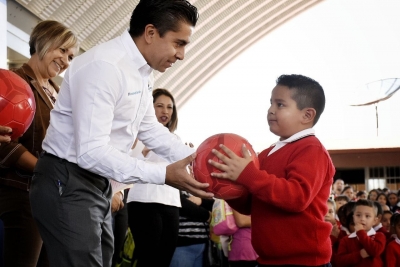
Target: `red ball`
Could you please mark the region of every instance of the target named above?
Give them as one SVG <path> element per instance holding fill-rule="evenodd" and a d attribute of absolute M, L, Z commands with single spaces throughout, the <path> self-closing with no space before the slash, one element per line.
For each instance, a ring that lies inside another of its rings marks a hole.
<path fill-rule="evenodd" d="M 213 172 L 217 173 L 221 171 L 208 163 L 210 159 L 217 162 L 224 163 L 216 157 L 211 151 L 215 149 L 225 154 L 219 145 L 223 144 L 239 156 L 242 157 L 242 145 L 245 144 L 247 149 L 250 151 L 253 161 L 257 168 L 259 168 L 259 163 L 257 154 L 254 151 L 250 143 L 242 137 L 238 135 L 230 133 L 223 133 L 221 134 L 213 135 L 200 144 L 197 150 L 197 155 L 193 163 L 193 172 L 197 181 L 204 183 L 209 183 L 210 186 L 205 190 L 214 194 L 218 198 L 227 200 L 237 198 L 246 192 L 245 188 L 228 179 L 215 178 L 210 175 Z"/>
<path fill-rule="evenodd" d="M 23 135 L 29 127 L 33 120 L 36 109 L 36 105 L 33 93 L 28 83 L 19 76 L 13 72 L 5 69 L 0 69 L 0 125 L 12 128 L 12 132 L 11 139 L 15 139 Z"/>

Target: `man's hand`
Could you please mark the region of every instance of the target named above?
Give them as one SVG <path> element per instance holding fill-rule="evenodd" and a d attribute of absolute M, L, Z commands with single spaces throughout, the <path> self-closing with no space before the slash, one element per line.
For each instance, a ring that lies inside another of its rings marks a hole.
<path fill-rule="evenodd" d="M 201 183 L 192 178 L 187 171 L 186 168 L 195 158 L 195 154 L 191 155 L 186 158 L 169 165 L 166 168 L 166 176 L 165 183 L 175 188 L 189 192 L 192 194 L 201 198 L 212 198 L 214 194 L 205 192 L 204 189 L 210 185 L 207 183 Z"/>
<path fill-rule="evenodd" d="M 0 146 L 2 142 L 10 142 L 11 140 L 10 136 L 8 136 L 12 133 L 12 129 L 10 127 L 4 126 L 0 126 Z"/>
<path fill-rule="evenodd" d="M 115 193 L 112 198 L 111 211 L 113 213 L 118 211 L 124 207 L 123 198 L 123 194 L 119 191 L 120 192 Z"/>
<path fill-rule="evenodd" d="M 226 156 L 220 152 L 215 149 L 211 150 L 215 155 L 226 164 L 219 163 L 210 159 L 208 163 L 222 171 L 221 173 L 211 173 L 211 176 L 219 178 L 229 179 L 235 182 L 239 176 L 244 169 L 252 159 L 249 151 L 243 143 L 242 148 L 242 153 L 243 157 L 238 157 L 235 153 L 225 146 L 221 144 L 220 147 L 226 154 Z"/>

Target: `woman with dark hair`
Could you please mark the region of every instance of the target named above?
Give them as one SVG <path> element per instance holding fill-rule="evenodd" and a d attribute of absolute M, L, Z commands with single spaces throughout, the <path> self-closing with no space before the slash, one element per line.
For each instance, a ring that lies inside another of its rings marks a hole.
<path fill-rule="evenodd" d="M 39 155 L 42 151 L 42 144 L 50 119 L 50 112 L 53 108 L 58 95 L 59 89 L 52 79 L 67 69 L 71 61 L 78 50 L 78 39 L 67 27 L 56 21 L 41 21 L 32 31 L 29 43 L 31 56 L 27 63 L 13 71 L 27 82 L 32 90 L 36 104 L 36 112 L 32 123 L 23 136 L 8 143 L 2 143 L 0 147 L 0 218 L 4 223 L 5 233 L 4 248 L 5 266 L 45 266 L 49 265 L 44 249 L 42 240 L 31 212 L 31 204 L 29 198 L 29 192 L 35 166 Z"/>
<path fill-rule="evenodd" d="M 181 205 L 179 190 L 166 184 L 162 185 L 150 184 L 135 184 L 129 191 L 127 202 L 128 202 L 128 222 L 135 244 L 135 255 L 137 259 L 137 267 L 148 266 L 168 266 L 172 258 L 176 245 L 178 235 L 179 223 L 179 209 Z M 174 98 L 168 90 L 164 89 L 155 89 L 153 92 L 153 104 L 157 120 L 166 127 L 173 133 L 177 129 L 178 121 L 177 111 Z M 169 163 L 143 145 L 139 140 L 130 155 L 157 164 L 166 165 Z"/>
<path fill-rule="evenodd" d="M 374 189 L 373 189 L 369 191 L 367 199 L 369 200 L 376 201 L 377 201 L 377 198 L 380 193 L 378 190 Z"/>

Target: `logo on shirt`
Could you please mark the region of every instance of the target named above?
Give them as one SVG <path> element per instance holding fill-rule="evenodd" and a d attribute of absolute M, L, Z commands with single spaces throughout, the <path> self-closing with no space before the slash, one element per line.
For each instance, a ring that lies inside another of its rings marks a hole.
<path fill-rule="evenodd" d="M 128 92 L 128 96 L 137 95 L 135 94 L 139 94 L 142 92 L 140 91 L 137 91 L 133 92 Z"/>

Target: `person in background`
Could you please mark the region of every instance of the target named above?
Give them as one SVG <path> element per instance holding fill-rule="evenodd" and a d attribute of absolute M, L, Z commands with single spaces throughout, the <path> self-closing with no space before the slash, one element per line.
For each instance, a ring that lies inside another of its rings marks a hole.
<path fill-rule="evenodd" d="M 341 195 L 342 190 L 343 192 L 344 185 L 344 181 L 341 179 L 336 179 L 332 186 L 332 192 L 335 197 L 339 195 Z"/>
<path fill-rule="evenodd" d="M 389 267 L 396 267 L 400 266 L 400 213 L 395 213 L 391 218 L 391 230 L 393 233 L 393 237 L 391 241 L 386 245 L 385 258 L 386 266 Z"/>
<path fill-rule="evenodd" d="M 380 203 L 383 209 L 386 210 L 386 209 L 389 210 L 389 206 L 387 205 L 388 203 L 388 196 L 384 193 L 380 193 L 379 195 L 378 193 L 377 199 L 376 201 Z"/>
<path fill-rule="evenodd" d="M 356 196 L 356 200 L 361 199 L 367 199 L 367 193 L 363 190 L 361 190 L 357 192 Z"/>
<path fill-rule="evenodd" d="M 325 221 L 330 223 L 332 224 L 332 228 L 330 236 L 332 248 L 332 254 L 330 263 L 331 263 L 333 267 L 336 267 L 335 263 L 337 251 L 339 243 L 339 239 L 340 229 L 336 220 L 336 214 L 335 209 L 336 211 L 335 203 L 330 197 L 327 201 L 328 211 L 324 218 Z"/>
<path fill-rule="evenodd" d="M 335 198 L 335 199 L 336 215 L 340 207 L 346 204 L 351 201 L 347 195 L 340 195 Z"/>
<path fill-rule="evenodd" d="M 181 202 L 182 206 L 179 210 L 179 229 L 177 245 L 171 262 L 170 267 L 199 267 L 206 266 L 204 260 L 206 246 L 210 238 L 209 229 L 209 225 L 211 218 L 211 212 L 214 201 L 214 199 L 203 199 L 191 195 L 186 192 L 181 191 Z"/>
<path fill-rule="evenodd" d="M 383 226 L 381 222 L 383 217 L 384 211 L 382 205 L 376 201 L 374 202 L 373 202 L 376 208 L 377 212 L 377 217 L 376 221 L 373 226 L 373 228 L 376 232 L 380 232 L 384 234 L 387 239 L 391 238 L 390 237 L 390 235 L 386 228 L 384 227 Z"/>
<path fill-rule="evenodd" d="M 373 189 L 369 191 L 368 197 L 367 199 L 372 201 L 376 201 L 378 196 L 380 192 L 377 190 L 375 189 Z"/>
<path fill-rule="evenodd" d="M 9 135 L 12 133 L 12 129 L 10 127 L 6 126 L 1 126 L 0 124 L 0 147 L 2 142 L 7 143 L 11 141 L 11 139 Z"/>
<path fill-rule="evenodd" d="M 355 226 L 355 232 L 353 232 L 348 236 L 342 239 L 340 242 L 337 255 L 337 265 L 343 267 L 354 267 L 358 266 L 369 267 L 383 267 L 383 262 L 381 257 L 385 249 L 386 239 L 383 233 L 373 231 L 373 226 L 377 220 L 377 209 L 371 200 L 358 200 L 355 204 L 353 217 Z"/>
<path fill-rule="evenodd" d="M 342 195 L 347 195 L 350 201 L 354 200 L 355 199 L 354 195 L 354 191 L 352 186 L 345 186 L 342 191 L 341 194 Z"/>
<path fill-rule="evenodd" d="M 181 205 L 179 190 L 168 185 L 142 184 L 137 183 L 129 190 L 127 202 L 128 208 L 128 218 L 129 225 L 135 244 L 135 254 L 137 257 L 137 267 L 156 266 L 169 266 L 174 253 L 178 237 L 179 221 L 179 209 Z M 167 89 L 158 88 L 152 91 L 153 99 L 153 105 L 158 122 L 167 128 L 172 134 L 177 129 L 178 123 L 178 115 L 175 101 L 171 93 Z M 168 162 L 158 156 L 138 141 L 136 147 L 131 152 L 131 156 L 156 164 L 168 165 Z M 175 138 L 180 139 L 175 134 Z"/>
<path fill-rule="evenodd" d="M 381 222 L 384 229 L 385 228 L 388 233 L 390 233 L 390 220 L 393 214 L 391 211 L 385 211 L 384 210 L 383 215 Z"/>
<path fill-rule="evenodd" d="M 388 200 L 387 205 L 388 205 L 391 212 L 393 213 L 400 209 L 399 204 L 398 197 L 396 193 L 392 192 L 387 195 Z"/>
<path fill-rule="evenodd" d="M 5 266 L 45 266 L 49 265 L 43 242 L 31 213 L 31 203 L 29 199 L 29 193 L 35 165 L 42 150 L 42 143 L 49 125 L 50 117 L 50 112 L 53 108 L 58 95 L 59 88 L 51 79 L 65 71 L 78 51 L 78 39 L 71 30 L 59 22 L 47 20 L 38 23 L 34 28 L 29 39 L 30 59 L 19 68 L 13 71 L 27 82 L 32 90 L 36 104 L 36 111 L 32 123 L 23 136 L 8 143 L 3 143 L 0 147 L 0 219 L 4 221 L 5 235 L 4 248 Z M 54 167 L 50 164 L 46 168 L 50 169 Z M 62 131 L 64 129 L 56 129 Z"/>
<path fill-rule="evenodd" d="M 241 214 L 235 210 L 232 209 L 233 215 L 235 219 L 236 224 L 239 228 L 232 236 L 232 240 L 230 246 L 230 250 L 228 255 L 229 267 L 255 267 L 258 265 L 256 260 L 258 256 L 256 252 L 255 252 L 251 243 L 251 216 Z"/>

